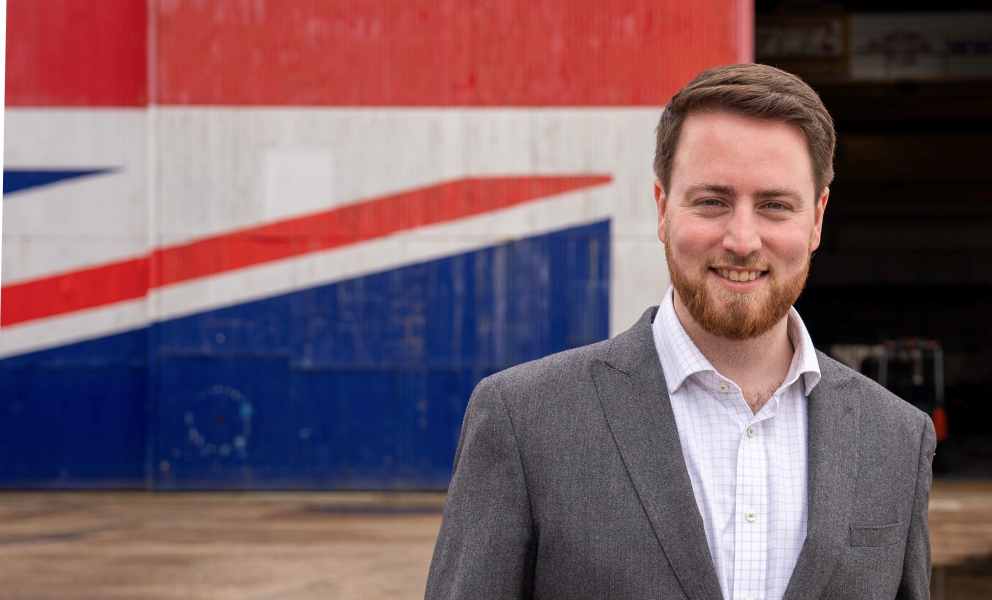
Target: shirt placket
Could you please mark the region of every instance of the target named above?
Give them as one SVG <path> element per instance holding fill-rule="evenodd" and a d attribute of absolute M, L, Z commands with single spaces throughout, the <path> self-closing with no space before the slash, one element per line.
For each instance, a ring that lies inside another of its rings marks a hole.
<path fill-rule="evenodd" d="M 756 416 L 748 408 L 739 412 L 743 426 L 740 435 L 737 456 L 735 494 L 734 582 L 732 596 L 736 600 L 759 600 L 766 598 L 766 585 L 768 542 L 770 519 L 769 510 L 770 506 L 767 467 L 767 446 L 764 440 L 762 422 L 774 415 L 774 406 L 766 406 L 767 410 L 760 411 Z M 746 407 L 743 396 L 738 387 L 739 405 Z"/>

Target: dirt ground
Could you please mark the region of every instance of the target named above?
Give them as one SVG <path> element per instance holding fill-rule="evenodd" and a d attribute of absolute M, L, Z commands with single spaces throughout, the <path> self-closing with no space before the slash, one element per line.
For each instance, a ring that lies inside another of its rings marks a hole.
<path fill-rule="evenodd" d="M 938 481 L 934 482 L 931 494 L 930 512 L 931 545 L 934 568 L 931 584 L 933 600 L 992 600 L 992 481 Z"/>
<path fill-rule="evenodd" d="M 431 554 L 440 521 L 443 494 L 290 493 L 10 492 L 0 493 L 0 599 L 60 600 L 243 599 L 253 600 L 362 599 L 422 599 Z M 940 482 L 935 483 L 930 506 L 934 565 L 934 600 L 992 598 L 992 482 Z"/>

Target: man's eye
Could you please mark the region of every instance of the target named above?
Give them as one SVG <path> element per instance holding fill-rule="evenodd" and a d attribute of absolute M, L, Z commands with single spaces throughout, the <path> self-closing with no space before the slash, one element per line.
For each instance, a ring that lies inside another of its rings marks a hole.
<path fill-rule="evenodd" d="M 770 202 L 765 205 L 765 207 L 774 210 L 783 210 L 789 207 L 783 203 L 779 202 Z"/>
<path fill-rule="evenodd" d="M 722 205 L 721 201 L 717 199 L 702 199 L 699 204 L 705 206 L 717 207 Z"/>

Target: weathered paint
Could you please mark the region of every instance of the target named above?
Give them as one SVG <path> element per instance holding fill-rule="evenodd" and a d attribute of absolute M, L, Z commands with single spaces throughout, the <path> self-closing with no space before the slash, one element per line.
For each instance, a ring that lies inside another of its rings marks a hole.
<path fill-rule="evenodd" d="M 477 178 L 464 179 L 369 200 L 330 210 L 154 250 L 150 256 L 122 261 L 7 286 L 3 291 L 13 306 L 4 311 L 0 325 L 11 325 L 143 297 L 153 289 L 243 268 L 360 243 L 403 231 L 499 210 L 532 200 L 609 182 L 610 176 L 581 176 Z"/>
<path fill-rule="evenodd" d="M 726 63 L 750 61 L 750 2 L 719 0 L 541 0 L 408 0 L 403 2 L 258 0 L 250 3 L 233 0 L 168 2 L 159 13 L 158 103 L 175 105 L 458 106 L 627 106 L 660 105 L 701 70 Z"/>
<path fill-rule="evenodd" d="M 143 477 L 145 448 L 148 334 L 146 328 L 0 360 L 0 487 L 140 487 Z"/>
<path fill-rule="evenodd" d="M 5 106 L 106 107 L 147 106 L 147 45 L 148 0 L 44 0 L 9 0 L 7 4 L 6 71 Z"/>
<path fill-rule="evenodd" d="M 668 282 L 651 199 L 653 131 L 661 104 L 702 68 L 750 58 L 750 4 L 744 0 L 571 2 L 409 3 L 232 1 L 56 0 L 9 0 L 6 165 L 21 183 L 4 198 L 2 310 L 0 314 L 0 412 L 0 486 L 145 485 L 157 487 L 444 487 L 462 412 L 472 386 L 488 372 L 620 332 L 661 295 Z"/>
<path fill-rule="evenodd" d="M 4 194 L 4 208 L 2 270 L 4 298 L 10 284 L 74 271 L 147 254 L 149 246 L 148 225 L 149 221 L 147 165 L 148 157 L 147 110 L 134 108 L 108 109 L 7 107 L 4 114 L 4 173 L 52 171 L 72 172 L 103 171 L 99 174 L 65 179 Z M 19 310 L 12 303 L 4 302 L 4 310 Z"/>
<path fill-rule="evenodd" d="M 607 329 L 610 235 L 607 221 L 261 300 L 156 323 L 150 328 L 0 360 L 0 388 L 5 391 L 0 417 L 0 486 L 141 486 L 144 476 L 146 424 L 154 431 L 149 462 L 154 466 L 153 486 L 163 489 L 244 487 L 435 488 L 446 486 L 464 407 L 470 391 L 481 378 L 511 365 L 606 338 Z M 150 390 L 151 422 L 146 422 L 145 392 Z M 148 339 L 156 340 L 149 364 Z"/>
<path fill-rule="evenodd" d="M 159 320 L 449 255 L 578 224 L 611 218 L 615 234 L 613 254 L 628 257 L 611 266 L 616 285 L 611 300 L 611 322 L 620 330 L 660 295 L 667 281 L 654 226 L 650 170 L 645 167 L 652 150 L 656 109 L 486 109 L 409 110 L 389 109 L 207 109 L 161 108 L 155 114 L 159 153 L 155 196 L 160 199 L 153 210 L 134 201 L 147 168 L 129 153 L 144 136 L 135 136 L 129 114 L 118 119 L 79 117 L 86 135 L 78 138 L 47 131 L 44 136 L 58 152 L 56 160 L 79 164 L 102 137 L 100 161 L 121 161 L 125 165 L 112 173 L 30 189 L 8 196 L 6 207 L 12 217 L 4 239 L 4 293 L 7 303 L 0 320 L 0 357 L 138 327 Z M 303 150 L 331 160 L 327 169 L 334 175 L 318 182 L 324 210 L 314 211 L 314 199 L 278 193 L 306 175 L 306 170 L 274 171 L 265 168 L 273 156 L 300 156 Z M 315 223 L 324 234 L 334 216 L 370 214 L 368 207 L 401 201 L 405 209 L 388 212 L 378 223 L 391 234 L 377 237 L 351 236 L 354 243 L 329 247 L 325 235 L 313 236 Z M 432 193 L 442 190 L 469 212 L 430 224 L 409 210 Z M 251 262 L 218 256 L 216 249 L 249 240 L 262 249 Z M 44 122 L 40 111 L 8 110 L 8 117 L 22 135 Z M 19 149 L 14 167 L 42 162 L 43 144 Z M 165 259 L 176 266 L 151 277 L 149 263 Z M 51 117 L 60 125 L 70 121 L 74 113 L 57 112 Z M 140 249 L 154 240 L 151 257 Z M 260 260 L 281 252 L 279 260 Z"/>

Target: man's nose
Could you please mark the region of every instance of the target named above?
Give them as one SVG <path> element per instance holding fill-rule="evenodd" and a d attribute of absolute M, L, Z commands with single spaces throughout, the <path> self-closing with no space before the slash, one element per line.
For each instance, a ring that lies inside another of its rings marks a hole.
<path fill-rule="evenodd" d="M 724 237 L 723 244 L 726 249 L 740 256 L 746 256 L 761 249 L 761 239 L 756 218 L 752 211 L 736 209 L 732 214 Z"/>

